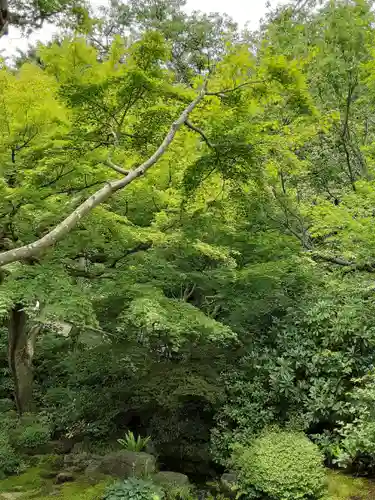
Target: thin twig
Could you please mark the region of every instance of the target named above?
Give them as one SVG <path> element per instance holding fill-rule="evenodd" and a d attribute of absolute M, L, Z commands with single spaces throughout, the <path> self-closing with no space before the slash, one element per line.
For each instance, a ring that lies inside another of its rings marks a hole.
<path fill-rule="evenodd" d="M 129 174 L 129 171 L 124 169 L 116 164 L 112 161 L 112 153 L 113 152 L 109 151 L 107 159 L 103 163 L 122 175 L 125 176 Z M 118 137 L 114 130 L 112 128 L 111 133 L 114 138 L 114 147 L 118 147 Z"/>
<path fill-rule="evenodd" d="M 215 145 L 210 142 L 210 141 L 202 130 L 194 125 L 188 120 L 187 121 L 186 119 L 185 124 L 188 128 L 201 135 L 201 136 L 208 146 L 213 149 L 215 148 Z"/>
<path fill-rule="evenodd" d="M 210 96 L 214 96 L 225 97 L 225 94 L 232 92 L 233 92 L 247 86 L 255 84 L 265 83 L 267 81 L 265 80 L 259 80 L 257 81 L 249 81 L 239 85 L 231 89 L 226 89 L 216 92 L 207 92 L 206 95 Z"/>

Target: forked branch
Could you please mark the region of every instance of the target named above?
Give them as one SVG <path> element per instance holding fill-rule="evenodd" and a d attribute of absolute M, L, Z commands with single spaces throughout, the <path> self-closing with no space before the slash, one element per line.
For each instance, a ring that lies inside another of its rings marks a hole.
<path fill-rule="evenodd" d="M 80 205 L 65 219 L 53 229 L 41 238 L 29 244 L 1 253 L 0 254 L 0 267 L 13 262 L 32 257 L 46 250 L 54 245 L 72 230 L 79 222 L 84 217 L 100 204 L 105 201 L 118 191 L 122 190 L 129 184 L 142 175 L 162 157 L 172 142 L 178 130 L 184 125 L 190 114 L 205 96 L 206 90 L 205 84 L 197 97 L 187 106 L 178 118 L 171 126 L 162 143 L 152 156 L 146 160 L 143 164 L 132 170 L 122 179 L 109 181 L 100 189 L 88 198 Z"/>

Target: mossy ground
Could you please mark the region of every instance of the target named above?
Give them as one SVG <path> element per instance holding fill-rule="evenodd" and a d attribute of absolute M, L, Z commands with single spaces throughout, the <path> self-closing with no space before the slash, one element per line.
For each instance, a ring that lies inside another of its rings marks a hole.
<path fill-rule="evenodd" d="M 57 500 L 100 500 L 106 487 L 113 481 L 113 478 L 108 478 L 101 481 L 95 485 L 90 485 L 85 478 L 79 478 L 74 482 L 61 485 L 55 485 L 53 479 L 47 479 L 43 477 L 46 470 L 45 465 L 33 467 L 19 475 L 0 480 L 0 500 L 49 500 L 54 497 Z M 336 471 L 328 471 L 328 495 L 327 500 L 375 500 L 375 482 L 363 479 L 348 476 Z"/>
<path fill-rule="evenodd" d="M 17 476 L 12 476 L 0 481 L 0 500 L 45 500 L 53 498 L 57 500 L 100 500 L 106 488 L 114 479 L 105 479 L 94 485 L 90 485 L 85 478 L 78 478 L 78 480 L 71 483 L 66 483 L 62 485 L 56 485 L 52 479 L 46 479 L 42 477 L 46 469 L 38 467 L 34 467 Z"/>
<path fill-rule="evenodd" d="M 375 482 L 369 480 L 358 478 L 354 478 L 336 471 L 328 471 L 328 500 L 375 500 Z"/>

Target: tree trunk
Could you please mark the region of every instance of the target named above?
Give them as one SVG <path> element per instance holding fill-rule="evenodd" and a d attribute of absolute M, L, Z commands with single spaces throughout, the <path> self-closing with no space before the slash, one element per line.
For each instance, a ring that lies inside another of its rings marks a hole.
<path fill-rule="evenodd" d="M 8 332 L 8 360 L 11 373 L 14 383 L 15 399 L 17 410 L 20 415 L 33 409 L 33 368 L 32 363 L 36 338 L 41 328 L 40 326 L 35 326 L 29 329 L 27 315 L 21 304 L 17 304 L 13 308 L 10 313 Z"/>
<path fill-rule="evenodd" d="M 8 8 L 8 0 L 0 0 L 0 37 L 5 34 L 8 34 L 9 11 Z"/>

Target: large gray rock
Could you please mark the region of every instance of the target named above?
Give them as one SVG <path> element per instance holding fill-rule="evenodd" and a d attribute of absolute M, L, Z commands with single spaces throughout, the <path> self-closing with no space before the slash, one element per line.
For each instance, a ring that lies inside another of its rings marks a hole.
<path fill-rule="evenodd" d="M 133 476 L 139 476 L 153 474 L 156 469 L 156 461 L 155 457 L 149 454 L 141 452 L 134 452 L 124 450 L 111 453 L 100 458 L 97 470 L 102 473 L 122 478 L 127 478 Z"/>
<path fill-rule="evenodd" d="M 28 449 L 22 451 L 31 456 L 36 455 L 63 455 L 70 452 L 73 445 L 72 441 L 65 439 L 57 440 L 50 441 L 44 444 Z"/>
<path fill-rule="evenodd" d="M 9 411 L 14 410 L 15 406 L 13 401 L 11 399 L 3 398 L 4 399 L 0 399 L 0 413 L 8 412 Z"/>
<path fill-rule="evenodd" d="M 227 497 L 232 498 L 236 498 L 236 492 L 237 488 L 236 487 L 238 483 L 238 479 L 236 474 L 232 472 L 222 474 L 220 481 L 220 484 L 223 492 L 224 492 Z"/>
<path fill-rule="evenodd" d="M 189 486 L 189 477 L 184 474 L 176 472 L 168 471 L 161 471 L 153 476 L 153 480 L 158 484 L 165 484 L 165 485 L 169 484 L 177 486 Z"/>
<path fill-rule="evenodd" d="M 87 453 L 74 454 L 72 453 L 64 456 L 64 469 L 76 472 L 81 472 L 85 470 L 89 465 L 95 464 L 99 464 L 103 457 Z"/>
<path fill-rule="evenodd" d="M 56 484 L 62 484 L 67 482 L 71 482 L 75 480 L 75 475 L 68 471 L 66 472 L 61 472 L 58 474 L 56 476 L 55 480 Z"/>

